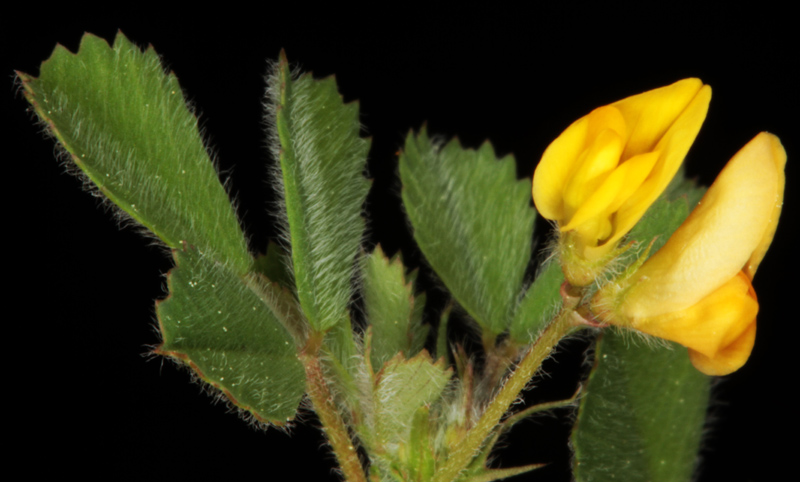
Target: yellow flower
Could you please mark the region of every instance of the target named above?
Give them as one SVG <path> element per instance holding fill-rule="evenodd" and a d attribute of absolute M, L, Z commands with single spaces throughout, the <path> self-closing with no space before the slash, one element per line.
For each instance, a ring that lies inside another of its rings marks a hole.
<path fill-rule="evenodd" d="M 567 278 L 572 284 L 583 285 L 591 283 L 599 272 L 595 269 L 584 270 L 581 266 L 594 264 L 602 268 L 619 241 L 638 221 L 649 207 L 660 195 L 675 175 L 694 140 L 706 116 L 712 90 L 698 79 L 685 79 L 671 85 L 636 95 L 597 109 L 571 124 L 545 151 L 533 177 L 533 198 L 539 212 L 546 218 L 557 222 L 561 233 L 562 261 Z"/>
<path fill-rule="evenodd" d="M 619 284 L 610 283 L 599 291 L 592 302 L 592 310 L 605 322 L 628 326 L 648 334 L 674 341 L 688 347 L 691 360 L 697 369 L 709 375 L 724 375 L 739 369 L 748 359 L 754 343 L 758 305 L 751 281 L 774 235 L 783 201 L 786 154 L 778 138 L 768 133 L 761 133 L 740 150 L 729 162 L 709 189 L 697 207 L 660 250 L 645 262 L 631 277 Z"/>

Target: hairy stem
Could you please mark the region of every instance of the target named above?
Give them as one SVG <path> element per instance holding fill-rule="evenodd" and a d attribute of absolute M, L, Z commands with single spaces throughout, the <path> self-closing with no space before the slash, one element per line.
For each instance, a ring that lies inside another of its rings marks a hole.
<path fill-rule="evenodd" d="M 573 320 L 573 309 L 565 309 L 558 316 L 543 332 L 522 358 L 516 368 L 509 376 L 500 390 L 484 411 L 477 423 L 468 431 L 467 435 L 459 445 L 450 453 L 447 461 L 434 477 L 433 482 L 450 482 L 456 480 L 461 472 L 466 469 L 497 427 L 501 419 L 541 365 L 562 338 L 577 329 Z"/>
<path fill-rule="evenodd" d="M 301 360 L 305 368 L 307 384 L 307 393 L 322 424 L 322 428 L 333 451 L 346 482 L 367 482 L 366 476 L 358 456 L 357 452 L 346 425 L 333 401 L 333 397 L 325 378 L 318 354 L 321 343 L 321 338 L 317 341 L 313 334 L 301 356 Z"/>

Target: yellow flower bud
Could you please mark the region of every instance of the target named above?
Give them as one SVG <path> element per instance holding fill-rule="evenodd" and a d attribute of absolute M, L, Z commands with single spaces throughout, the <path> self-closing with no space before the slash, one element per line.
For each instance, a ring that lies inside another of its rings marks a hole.
<path fill-rule="evenodd" d="M 664 190 L 674 176 L 698 133 L 707 113 L 712 90 L 698 79 L 685 79 L 671 85 L 636 95 L 597 109 L 571 124 L 545 151 L 533 177 L 533 198 L 540 215 L 557 222 L 561 236 L 562 263 L 569 282 L 581 286 L 590 284 L 602 269 L 621 238 L 626 235 Z"/>
<path fill-rule="evenodd" d="M 751 282 L 756 270 L 773 238 L 783 202 L 786 154 L 778 138 L 768 133 L 761 133 L 748 143 L 731 159 L 702 199 L 697 207 L 660 250 L 650 258 L 630 277 L 618 284 L 611 283 L 603 287 L 592 300 L 592 310 L 604 322 L 631 327 L 645 333 L 676 342 L 688 347 L 692 363 L 702 372 L 711 375 L 724 375 L 739 369 L 748 359 L 754 343 L 758 304 Z"/>

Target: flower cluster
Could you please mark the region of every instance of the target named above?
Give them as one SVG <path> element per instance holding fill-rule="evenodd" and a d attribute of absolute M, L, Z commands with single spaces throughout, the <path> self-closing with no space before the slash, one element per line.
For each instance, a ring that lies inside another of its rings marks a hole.
<path fill-rule="evenodd" d="M 606 283 L 594 295 L 588 307 L 596 318 L 605 323 L 631 328 L 688 346 L 691 361 L 698 370 L 710 375 L 727 375 L 745 364 L 754 346 L 758 302 L 751 281 L 774 236 L 783 200 L 786 154 L 777 136 L 762 132 L 739 151 L 728 163 L 692 213 L 659 250 L 627 276 Z M 561 235 L 560 256 L 567 281 L 577 287 L 591 283 L 617 253 L 620 241 L 669 184 L 694 139 L 705 116 L 711 90 L 697 79 L 689 79 L 599 108 L 571 125 L 547 150 L 534 176 L 533 198 L 542 215 L 557 222 Z"/>

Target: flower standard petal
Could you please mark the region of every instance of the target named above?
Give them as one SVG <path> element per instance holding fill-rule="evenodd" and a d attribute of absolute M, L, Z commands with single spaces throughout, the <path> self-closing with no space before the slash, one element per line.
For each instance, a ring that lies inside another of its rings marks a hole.
<path fill-rule="evenodd" d="M 771 243 L 775 233 L 782 208 L 785 184 L 785 177 L 784 173 L 787 156 L 785 151 L 780 141 L 776 136 L 765 133 L 760 133 L 752 142 L 756 142 L 759 148 L 765 150 L 760 155 L 773 159 L 776 168 L 779 174 L 778 183 L 775 194 L 775 201 L 772 212 L 769 217 L 769 222 L 762 238 L 753 252 L 743 271 L 752 279 L 759 265 Z"/>
<path fill-rule="evenodd" d="M 606 242 L 613 245 L 631 229 L 641 218 L 650 206 L 663 192 L 674 177 L 695 139 L 706 116 L 711 96 L 711 90 L 709 86 L 703 86 L 683 109 L 680 116 L 670 125 L 668 130 L 658 142 L 654 149 L 661 153 L 659 158 L 650 175 L 641 186 L 617 211 L 615 235 Z M 639 121 L 640 127 L 646 123 Z M 685 94 L 684 89 L 679 92 Z"/>
<path fill-rule="evenodd" d="M 687 78 L 669 85 L 626 98 L 613 104 L 622 114 L 629 129 L 629 136 L 626 150 L 623 157 L 629 158 L 637 154 L 654 150 L 656 145 L 692 102 L 703 87 L 702 80 L 695 78 Z"/>
<path fill-rule="evenodd" d="M 775 206 L 782 203 L 783 172 L 773 155 L 776 151 L 773 147 L 775 137 L 768 134 L 760 134 L 737 153 L 725 167 L 697 207 L 660 250 L 649 259 L 637 272 L 635 281 L 620 307 L 623 314 L 630 319 L 642 319 L 681 310 L 693 305 L 732 278 L 750 262 L 750 258 L 758 250 L 765 250 L 764 242 L 765 234 L 774 232 L 774 220 Z"/>

